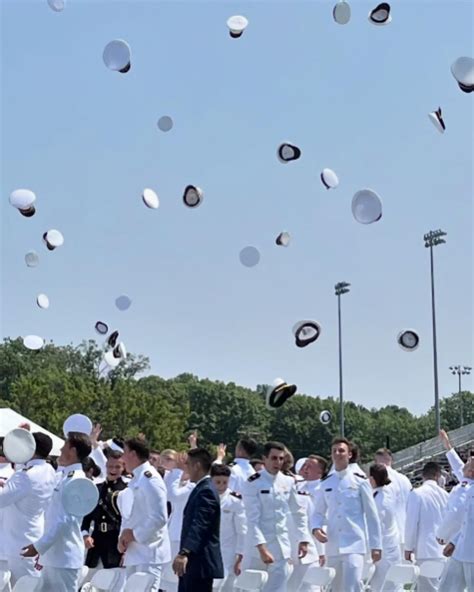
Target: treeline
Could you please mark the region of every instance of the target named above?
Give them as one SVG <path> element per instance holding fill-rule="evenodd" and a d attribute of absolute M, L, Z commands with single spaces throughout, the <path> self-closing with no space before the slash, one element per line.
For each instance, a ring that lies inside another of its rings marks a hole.
<path fill-rule="evenodd" d="M 254 391 L 231 383 L 201 379 L 190 374 L 182 374 L 168 381 L 155 375 L 142 376 L 149 368 L 148 358 L 131 354 L 106 379 L 98 377 L 98 368 L 103 352 L 94 341 L 84 342 L 78 347 L 49 344 L 39 351 L 26 350 L 21 339 L 6 339 L 0 346 L 0 407 L 10 407 L 53 432 L 62 435 L 62 423 L 72 413 L 84 413 L 104 427 L 103 437 L 134 435 L 143 432 L 154 447 L 184 449 L 190 430 L 198 429 L 200 445 L 214 446 L 224 441 L 230 451 L 240 435 L 250 435 L 262 442 L 268 439 L 282 440 L 298 458 L 313 452 L 328 455 L 331 438 L 338 434 L 338 404 L 336 399 L 296 395 L 274 413 L 266 409 L 264 399 L 264 385 L 258 385 Z M 376 448 L 387 444 L 396 451 L 433 436 L 435 422 L 433 409 L 418 417 L 395 404 L 372 410 L 348 401 L 345 406 L 346 435 L 361 446 L 364 459 L 369 459 Z M 442 400 L 442 424 L 448 431 L 460 426 L 460 401 L 457 393 Z M 463 392 L 464 423 L 474 422 L 474 394 Z M 319 412 L 326 409 L 332 412 L 333 420 L 328 426 L 319 422 Z"/>

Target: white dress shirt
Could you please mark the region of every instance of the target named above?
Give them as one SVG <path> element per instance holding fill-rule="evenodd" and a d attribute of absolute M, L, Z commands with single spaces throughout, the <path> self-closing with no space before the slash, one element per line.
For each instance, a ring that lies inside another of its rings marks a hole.
<path fill-rule="evenodd" d="M 442 521 L 437 530 L 436 536 L 447 543 L 448 542 L 455 544 L 455 548 L 453 557 L 459 561 L 474 563 L 474 480 L 470 479 L 464 479 L 459 486 L 450 493 L 447 510 Z"/>
<path fill-rule="evenodd" d="M 244 504 L 241 495 L 233 492 L 228 488 L 224 493 L 219 496 L 220 500 L 221 513 L 220 530 L 220 543 L 221 551 L 224 567 L 227 571 L 231 571 L 234 564 L 236 554 L 244 555 L 245 538 L 247 531 L 247 525 Z"/>
<path fill-rule="evenodd" d="M 231 468 L 232 473 L 229 482 L 229 488 L 233 491 L 242 494 L 247 479 L 256 472 L 250 463 L 248 459 L 238 457 L 234 459 L 234 464 Z"/>
<path fill-rule="evenodd" d="M 195 483 L 188 481 L 182 483 L 181 479 L 183 471 L 179 469 L 174 469 L 170 471 L 167 481 L 168 500 L 171 504 L 172 509 L 170 518 L 168 524 L 169 535 L 171 542 L 179 542 L 180 541 L 184 509 L 191 493 L 195 487 Z"/>
<path fill-rule="evenodd" d="M 400 543 L 400 535 L 397 522 L 397 501 L 394 493 L 388 485 L 381 487 L 377 487 L 374 491 L 374 499 L 381 526 L 382 538 L 382 548 L 383 552 L 399 547 Z"/>
<path fill-rule="evenodd" d="M 394 496 L 394 500 L 396 507 L 396 517 L 398 528 L 400 535 L 400 542 L 404 543 L 406 516 L 406 512 L 409 493 L 413 489 L 410 481 L 406 476 L 389 466 L 386 466 L 388 476 L 391 481 L 390 485 L 387 486 Z"/>

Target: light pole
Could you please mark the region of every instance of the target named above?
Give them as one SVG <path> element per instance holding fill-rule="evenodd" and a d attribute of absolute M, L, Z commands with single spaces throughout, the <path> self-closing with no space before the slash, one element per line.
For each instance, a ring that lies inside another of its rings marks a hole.
<path fill-rule="evenodd" d="M 340 413 L 340 433 L 343 438 L 344 436 L 344 411 L 343 388 L 342 352 L 342 339 L 341 316 L 341 295 L 349 292 L 350 283 L 344 282 L 340 282 L 335 285 L 335 294 L 338 300 L 338 325 L 339 347 L 339 391 Z"/>
<path fill-rule="evenodd" d="M 433 343 L 433 361 L 434 377 L 435 411 L 436 433 L 437 435 L 441 428 L 438 377 L 437 352 L 436 327 L 435 302 L 434 273 L 433 247 L 446 242 L 443 237 L 447 234 L 439 228 L 438 230 L 432 231 L 424 235 L 425 247 L 430 249 L 431 288 L 432 304 L 432 321 Z"/>
<path fill-rule="evenodd" d="M 464 426 L 464 420 L 462 392 L 461 375 L 470 375 L 472 368 L 468 366 L 458 365 L 456 366 L 450 366 L 451 373 L 454 375 L 458 374 L 458 390 L 460 405 L 460 427 Z"/>

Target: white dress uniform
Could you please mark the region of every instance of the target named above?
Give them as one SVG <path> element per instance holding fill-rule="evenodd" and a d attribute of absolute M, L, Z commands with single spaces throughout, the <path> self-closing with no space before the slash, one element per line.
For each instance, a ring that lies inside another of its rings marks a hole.
<path fill-rule="evenodd" d="M 229 488 L 233 491 L 242 494 L 245 484 L 250 476 L 254 474 L 255 471 L 248 459 L 244 458 L 237 457 L 234 459 L 234 463 L 231 467 L 231 474 L 229 482 Z"/>
<path fill-rule="evenodd" d="M 181 533 L 184 509 L 191 493 L 196 484 L 189 481 L 183 483 L 181 480 L 183 472 L 181 469 L 174 469 L 168 472 L 166 483 L 168 496 L 168 500 L 171 504 L 172 509 L 168 524 L 168 529 L 171 547 L 171 556 L 173 560 L 179 551 Z M 164 568 L 163 577 L 166 585 L 164 586 L 167 592 L 176 592 L 178 588 L 178 578 L 174 575 L 171 562 Z"/>
<path fill-rule="evenodd" d="M 171 561 L 171 551 L 167 525 L 168 521 L 166 499 L 166 487 L 162 478 L 152 465 L 147 460 L 133 471 L 133 476 L 128 485 L 128 489 L 133 492 L 133 503 L 129 517 L 122 518 L 121 530 L 131 529 L 136 540 L 130 543 L 124 555 L 124 561 L 127 577 L 136 572 L 145 572 L 153 575 L 155 579 L 150 592 L 159 592 L 160 583 L 163 565 Z"/>
<path fill-rule="evenodd" d="M 35 558 L 25 558 L 20 555 L 22 549 L 40 539 L 44 532 L 44 514 L 51 500 L 56 484 L 56 474 L 53 468 L 44 460 L 36 459 L 28 462 L 26 468 L 15 473 L 0 490 L 0 508 L 5 508 L 3 537 L 6 544 L 6 553 L 13 586 L 20 577 L 27 575 L 39 577 L 40 573 L 35 567 Z"/>
<path fill-rule="evenodd" d="M 451 471 L 460 484 L 464 479 L 463 471 L 464 463 L 454 448 L 452 448 L 446 452 L 446 457 L 450 465 Z"/>
<path fill-rule="evenodd" d="M 85 549 L 81 529 L 82 519 L 71 515 L 67 513 L 62 503 L 62 492 L 65 484 L 76 478 L 85 478 L 81 463 L 76 463 L 64 468 L 60 475 L 56 474 L 56 484 L 51 501 L 46 511 L 45 516 L 44 534 L 34 545 L 39 554 L 38 564 L 42 566 L 40 592 L 76 592 L 84 560 Z"/>
<path fill-rule="evenodd" d="M 291 573 L 291 567 L 289 563 L 291 556 L 291 546 L 289 534 L 289 521 L 293 519 L 298 533 L 298 542 L 309 542 L 308 538 L 304 512 L 298 501 L 296 487 L 292 477 L 286 476 L 279 472 L 273 475 L 263 470 L 250 476 L 245 485 L 243 495 L 248 527 L 244 556 L 243 569 L 250 568 L 268 570 L 269 577 L 262 592 L 287 592 L 287 583 Z M 262 563 L 257 547 L 263 543 L 274 558 L 274 563 L 267 566 Z"/>
<path fill-rule="evenodd" d="M 435 560 L 444 561 L 442 546 L 436 541 L 436 532 L 442 521 L 445 513 L 448 501 L 448 493 L 438 485 L 436 481 L 430 479 L 425 481 L 420 487 L 411 491 L 408 499 L 405 536 L 405 550 L 414 552 L 417 564 L 420 564 L 427 560 Z M 436 580 L 420 577 L 418 583 L 418 591 L 423 592 L 431 592 L 437 590 L 438 584 Z"/>
<path fill-rule="evenodd" d="M 386 466 L 388 476 L 391 481 L 388 487 L 393 493 L 395 497 L 396 511 L 396 516 L 398 528 L 400 535 L 400 541 L 402 548 L 404 543 L 406 516 L 406 511 L 408 499 L 411 490 L 413 489 L 410 481 L 406 476 L 389 466 Z"/>
<path fill-rule="evenodd" d="M 10 463 L 0 463 L 0 487 L 6 483 L 9 478 L 13 475 L 14 471 Z M 0 535 L 0 569 L 6 571 L 8 570 L 8 566 L 6 550 L 6 537 Z M 0 508 L 0 533 L 5 533 L 4 518 L 6 511 Z"/>
<path fill-rule="evenodd" d="M 332 586 L 333 592 L 359 592 L 365 554 L 370 550 L 377 549 L 382 549 L 382 541 L 380 524 L 373 496 L 373 491 L 364 474 L 355 473 L 348 468 L 341 471 L 337 471 L 322 480 L 321 485 L 322 495 L 318 495 L 315 501 L 315 509 L 311 523 L 311 529 L 322 528 L 327 523 L 327 532 L 328 542 L 326 543 L 327 565 L 336 568 L 336 577 Z M 368 536 L 368 549 L 366 542 Z"/>
<path fill-rule="evenodd" d="M 391 565 L 401 563 L 402 560 L 400 546 L 400 535 L 397 522 L 397 516 L 398 506 L 394 491 L 390 487 L 390 485 L 375 488 L 373 495 L 381 526 L 382 538 L 382 559 L 375 564 L 376 569 L 370 584 L 372 592 L 380 592 L 387 572 Z M 402 588 L 393 584 L 388 584 L 382 589 L 386 592 L 399 592 Z"/>
<path fill-rule="evenodd" d="M 219 588 L 220 592 L 231 592 L 236 578 L 233 570 L 237 553 L 243 556 L 244 552 L 245 538 L 247 531 L 246 517 L 244 504 L 241 495 L 228 489 L 224 493 L 220 495 L 221 517 L 220 526 L 220 546 L 224 569 L 224 580 Z"/>
<path fill-rule="evenodd" d="M 438 529 L 437 536 L 444 541 L 453 543 L 455 547 L 452 557 L 450 558 L 443 574 L 439 588 L 439 592 L 451 592 L 451 590 L 463 590 L 467 588 L 467 592 L 474 592 L 474 479 L 464 479 L 459 487 L 451 493 L 447 511 L 442 523 Z"/>

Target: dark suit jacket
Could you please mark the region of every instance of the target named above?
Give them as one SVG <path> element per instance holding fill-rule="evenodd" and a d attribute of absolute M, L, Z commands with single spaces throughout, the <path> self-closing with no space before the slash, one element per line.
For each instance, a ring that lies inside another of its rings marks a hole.
<path fill-rule="evenodd" d="M 195 488 L 190 495 L 184 510 L 180 544 L 180 549 L 186 549 L 191 552 L 185 574 L 191 578 L 224 578 L 224 573 L 220 545 L 219 533 L 220 529 L 220 502 L 219 497 L 210 478 L 204 478 Z"/>

